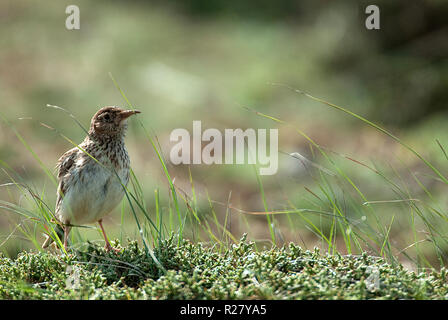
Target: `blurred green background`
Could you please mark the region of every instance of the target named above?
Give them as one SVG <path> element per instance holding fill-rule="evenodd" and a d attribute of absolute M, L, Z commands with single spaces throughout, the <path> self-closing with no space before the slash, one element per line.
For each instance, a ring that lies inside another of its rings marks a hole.
<path fill-rule="evenodd" d="M 447 159 L 435 140 L 448 147 L 447 115 L 448 107 L 448 7 L 447 1 L 374 1 L 381 11 L 381 30 L 367 30 L 364 25 L 366 1 L 206 1 L 45 1 L 2 0 L 0 6 L 0 113 L 23 137 L 47 168 L 52 168 L 61 154 L 72 146 L 59 135 L 41 124 L 49 125 L 76 142 L 81 142 L 85 134 L 67 114 L 45 106 L 50 103 L 70 110 L 84 126 L 88 126 L 91 117 L 102 105 L 127 105 L 108 74 L 113 75 L 133 105 L 143 112 L 139 116 L 145 127 L 156 135 L 166 158 L 172 145 L 169 140 L 170 131 L 177 128 L 192 129 L 192 120 L 201 120 L 204 128 L 279 128 L 279 150 L 287 153 L 296 152 L 332 171 L 330 166 L 293 127 L 276 123 L 242 108 L 247 107 L 287 121 L 304 132 L 318 144 L 337 153 L 334 159 L 370 201 L 398 199 L 390 186 L 370 170 L 340 155 L 344 155 L 383 170 L 388 177 L 409 192 L 409 198 L 428 199 L 428 194 L 413 177 L 417 175 L 429 191 L 431 199 L 443 213 L 447 212 L 446 187 L 433 177 L 416 157 L 389 138 L 351 117 L 273 83 L 283 83 L 348 109 L 388 129 L 420 152 L 443 172 L 447 172 Z M 226 204 L 229 198 L 233 207 L 248 211 L 265 211 L 256 176 L 251 166 L 194 165 L 191 170 L 201 214 L 210 215 L 208 196 L 216 202 L 214 208 L 218 218 L 237 238 L 247 231 L 250 239 L 261 241 L 270 239 L 265 217 L 244 214 L 232 209 L 226 220 Z M 304 168 L 300 162 L 284 154 L 279 154 L 280 167 L 276 176 L 263 176 L 262 181 L 269 210 L 279 210 L 292 203 L 299 208 L 311 207 L 313 195 L 307 189 L 319 195 L 318 171 Z M 50 205 L 54 203 L 55 189 L 27 148 L 17 139 L 10 125 L 0 122 L 0 160 L 41 193 Z M 132 119 L 127 137 L 127 143 L 134 170 L 148 196 L 147 206 L 153 208 L 154 188 L 160 188 L 162 197 L 168 198 L 168 186 L 160 164 L 140 125 Z M 409 206 L 405 202 L 378 204 L 374 209 L 387 227 L 394 215 L 389 237 L 399 259 L 406 264 L 410 260 L 399 251 L 426 237 L 417 222 L 413 233 Z M 301 220 L 276 214 L 275 229 L 278 244 L 293 241 L 309 248 L 322 245 L 321 238 Z M 11 254 L 32 245 L 17 231 L 18 218 L 5 210 L 0 210 L 0 249 Z M 122 221 L 118 210 L 105 221 L 112 239 L 124 232 L 131 237 L 137 233 L 131 215 Z M 169 169 L 178 186 L 191 195 L 188 167 L 170 165 Z M 81 29 L 70 31 L 65 28 L 66 8 L 71 3 L 80 7 Z M 0 198 L 21 205 L 24 195 L 9 185 L 0 188 Z M 359 219 L 352 205 L 362 207 L 364 200 L 353 195 L 345 213 Z M 342 185 L 337 194 L 342 203 L 354 189 Z M 310 218 L 326 231 L 331 222 L 312 214 Z M 432 246 L 422 244 L 424 253 L 431 262 L 437 259 Z M 0 175 L 2 185 L 12 181 L 4 170 Z M 85 230 L 86 237 L 99 239 L 98 232 Z M 196 238 L 186 227 L 186 237 Z M 337 248 L 345 253 L 344 245 Z"/>

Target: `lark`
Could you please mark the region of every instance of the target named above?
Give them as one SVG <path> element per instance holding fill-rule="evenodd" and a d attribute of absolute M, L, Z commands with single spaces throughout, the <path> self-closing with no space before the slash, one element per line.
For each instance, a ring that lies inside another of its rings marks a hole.
<path fill-rule="evenodd" d="M 58 221 L 56 232 L 63 241 L 65 249 L 68 250 L 68 236 L 73 225 L 79 225 L 90 224 L 98 222 L 104 237 L 106 251 L 114 250 L 116 252 L 120 251 L 112 247 L 106 235 L 102 221 L 103 217 L 110 213 L 121 201 L 125 193 L 125 188 L 129 180 L 130 161 L 124 140 L 127 127 L 127 119 L 131 116 L 141 112 L 136 110 L 126 110 L 116 107 L 103 107 L 93 116 L 88 134 L 82 143 L 64 153 L 57 162 L 58 189 L 55 210 L 55 217 Z M 54 240 L 48 235 L 42 247 L 47 248 Z"/>

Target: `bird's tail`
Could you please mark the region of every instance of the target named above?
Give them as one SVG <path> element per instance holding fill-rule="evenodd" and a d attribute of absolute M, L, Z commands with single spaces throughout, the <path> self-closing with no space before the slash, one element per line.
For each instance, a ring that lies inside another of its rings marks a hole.
<path fill-rule="evenodd" d="M 64 234 L 64 230 L 59 224 L 55 226 L 55 231 L 60 240 L 63 241 Z M 53 242 L 54 241 L 50 235 L 48 234 L 46 239 L 42 245 L 43 250 L 44 249 L 51 245 Z"/>

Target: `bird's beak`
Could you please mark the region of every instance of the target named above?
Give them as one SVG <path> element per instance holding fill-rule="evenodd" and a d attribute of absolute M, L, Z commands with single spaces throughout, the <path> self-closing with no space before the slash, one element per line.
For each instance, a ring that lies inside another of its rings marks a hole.
<path fill-rule="evenodd" d="M 120 113 L 121 120 L 124 120 L 131 116 L 135 114 L 141 113 L 140 111 L 136 110 L 125 110 L 121 112 Z"/>

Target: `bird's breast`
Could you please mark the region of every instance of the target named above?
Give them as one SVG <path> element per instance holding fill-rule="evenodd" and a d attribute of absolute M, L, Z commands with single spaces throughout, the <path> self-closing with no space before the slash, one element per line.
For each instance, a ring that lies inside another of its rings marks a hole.
<path fill-rule="evenodd" d="M 95 160 L 91 158 L 87 159 L 71 173 L 71 185 L 63 199 L 63 205 L 60 214 L 66 218 L 62 220 L 69 221 L 73 224 L 77 224 L 94 223 L 112 211 L 119 203 L 122 199 L 125 193 L 125 188 L 129 180 L 129 157 L 122 157 L 117 160 L 111 159 L 107 154 L 103 153 L 102 156 L 95 157 Z"/>

